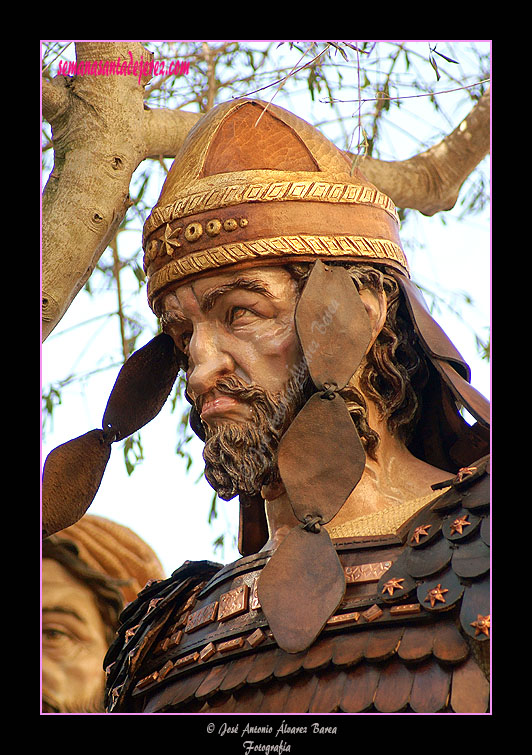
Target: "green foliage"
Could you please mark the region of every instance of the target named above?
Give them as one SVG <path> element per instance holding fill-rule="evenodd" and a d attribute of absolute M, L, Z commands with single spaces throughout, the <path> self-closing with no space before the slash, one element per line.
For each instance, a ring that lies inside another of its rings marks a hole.
<path fill-rule="evenodd" d="M 144 460 L 141 438 L 139 433 L 135 433 L 135 434 L 126 438 L 123 444 L 123 452 L 125 465 L 128 475 L 131 475 L 134 471 L 137 465 Z"/>
<path fill-rule="evenodd" d="M 49 385 L 47 389 L 42 395 L 42 408 L 43 428 L 43 432 L 47 424 L 52 424 L 54 409 L 62 403 L 61 393 L 61 389 L 60 385 Z"/>

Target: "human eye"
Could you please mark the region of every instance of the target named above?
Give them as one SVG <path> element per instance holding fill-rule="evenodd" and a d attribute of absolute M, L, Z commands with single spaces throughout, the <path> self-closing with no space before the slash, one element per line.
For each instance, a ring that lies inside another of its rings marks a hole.
<path fill-rule="evenodd" d="M 66 637 L 69 637 L 67 633 L 61 630 L 52 627 L 48 627 L 43 629 L 43 638 L 51 642 L 56 642 Z"/>
<path fill-rule="evenodd" d="M 75 637 L 73 636 L 72 632 L 62 625 L 54 624 L 49 624 L 42 627 L 42 637 L 43 647 L 54 648 L 59 648 L 64 647 L 75 641 Z"/>
<path fill-rule="evenodd" d="M 228 320 L 229 324 L 233 324 L 247 317 L 256 316 L 254 312 L 246 307 L 240 306 L 233 306 L 229 311 L 228 316 Z"/>
<path fill-rule="evenodd" d="M 229 326 L 237 328 L 251 325 L 256 321 L 265 317 L 264 313 L 260 312 L 260 307 L 256 306 L 246 306 L 242 304 L 231 306 L 228 310 L 226 319 Z"/>

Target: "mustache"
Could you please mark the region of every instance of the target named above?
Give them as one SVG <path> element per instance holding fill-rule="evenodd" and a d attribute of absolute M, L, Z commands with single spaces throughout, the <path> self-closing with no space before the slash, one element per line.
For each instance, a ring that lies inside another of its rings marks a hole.
<path fill-rule="evenodd" d="M 255 384 L 247 384 L 241 378 L 234 374 L 218 379 L 213 388 L 201 395 L 194 401 L 194 405 L 198 413 L 201 415 L 203 407 L 206 402 L 214 392 L 237 399 L 247 403 L 252 403 L 258 401 L 264 401 L 269 394 L 266 390 Z"/>
<path fill-rule="evenodd" d="M 257 494 L 264 483 L 278 479 L 279 475 L 276 461 L 277 447 L 283 433 L 303 404 L 305 393 L 299 377 L 291 377 L 284 390 L 274 394 L 258 386 L 246 384 L 237 376 L 226 376 L 218 381 L 216 387 L 220 392 L 249 403 L 254 419 L 241 423 L 223 423 L 212 428 L 206 427 L 203 457 L 205 461 L 205 477 L 221 499 L 229 500 L 239 493 Z"/>

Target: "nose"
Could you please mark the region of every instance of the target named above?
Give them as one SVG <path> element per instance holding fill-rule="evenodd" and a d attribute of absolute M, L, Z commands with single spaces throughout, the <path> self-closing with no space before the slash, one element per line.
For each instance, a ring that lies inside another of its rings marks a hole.
<path fill-rule="evenodd" d="M 212 389 L 220 378 L 235 373 L 235 362 L 224 339 L 217 329 L 208 323 L 200 323 L 195 328 L 189 344 L 189 369 L 187 377 L 187 389 L 190 396 L 194 399 Z"/>

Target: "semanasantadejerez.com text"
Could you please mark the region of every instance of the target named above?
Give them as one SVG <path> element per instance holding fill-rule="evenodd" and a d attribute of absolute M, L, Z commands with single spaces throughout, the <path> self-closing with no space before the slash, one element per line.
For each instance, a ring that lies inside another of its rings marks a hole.
<path fill-rule="evenodd" d="M 130 59 L 120 57 L 116 60 L 106 61 L 98 60 L 88 61 L 60 61 L 58 68 L 59 75 L 69 76 L 92 75 L 99 76 L 122 75 L 129 75 L 138 76 L 140 82 L 142 77 L 181 75 L 188 74 L 190 63 L 186 61 L 170 61 L 138 60 L 134 61 L 130 52 Z"/>

